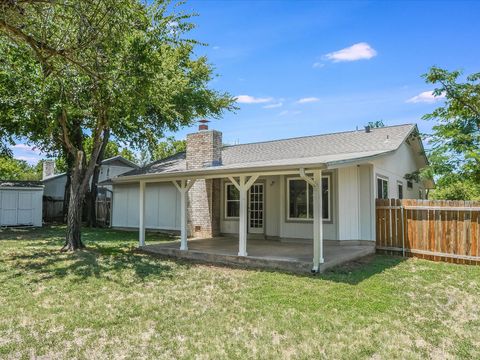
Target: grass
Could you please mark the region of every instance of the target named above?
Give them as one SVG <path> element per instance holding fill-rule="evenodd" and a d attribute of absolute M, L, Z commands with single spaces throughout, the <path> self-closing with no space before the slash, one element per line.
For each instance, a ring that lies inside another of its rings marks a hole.
<path fill-rule="evenodd" d="M 108 230 L 85 230 L 83 237 L 89 249 L 71 255 L 59 252 L 65 228 L 52 227 L 36 230 L 0 230 L 0 358 L 76 358 L 85 359 L 114 358 L 189 359 L 252 358 L 273 359 L 320 358 L 361 359 L 480 358 L 480 267 L 429 262 L 424 260 L 379 256 L 343 267 L 320 276 L 301 276 L 275 272 L 234 269 L 173 261 L 149 256 L 135 251 L 137 233 Z M 167 240 L 164 235 L 148 234 L 146 242 Z"/>

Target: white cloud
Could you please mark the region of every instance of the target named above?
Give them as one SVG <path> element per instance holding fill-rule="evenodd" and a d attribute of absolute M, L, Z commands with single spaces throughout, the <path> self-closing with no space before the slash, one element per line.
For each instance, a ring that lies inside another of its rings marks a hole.
<path fill-rule="evenodd" d="M 270 97 L 264 98 L 257 98 L 252 96 L 246 95 L 240 95 L 236 97 L 236 101 L 239 103 L 251 104 L 268 103 L 274 100 Z"/>
<path fill-rule="evenodd" d="M 27 162 L 31 164 L 34 164 L 38 162 L 40 158 L 35 156 L 14 156 L 15 159 L 22 160 Z"/>
<path fill-rule="evenodd" d="M 274 103 L 267 105 L 266 105 L 262 107 L 266 109 L 277 108 L 283 106 L 283 103 L 281 102 L 277 102 L 279 103 Z"/>
<path fill-rule="evenodd" d="M 377 51 L 371 47 L 368 43 L 362 42 L 340 50 L 326 54 L 325 58 L 334 62 L 341 62 L 354 61 L 366 59 L 371 59 L 377 55 Z"/>
<path fill-rule="evenodd" d="M 312 67 L 315 68 L 321 68 L 325 66 L 325 64 L 321 62 L 317 62 L 313 63 Z"/>
<path fill-rule="evenodd" d="M 11 147 L 13 148 L 13 149 L 22 151 L 27 152 L 32 152 L 38 154 L 41 152 L 36 148 L 26 144 L 17 144 Z"/>
<path fill-rule="evenodd" d="M 294 111 L 284 110 L 285 111 L 281 111 L 278 115 L 280 116 L 293 115 L 297 115 L 301 113 L 301 111 L 295 110 Z"/>
<path fill-rule="evenodd" d="M 303 104 L 308 103 L 319 102 L 317 101 L 321 100 L 315 97 L 305 97 L 307 98 L 302 98 L 297 101 L 298 104 Z"/>
<path fill-rule="evenodd" d="M 443 94 L 436 96 L 433 94 L 433 91 L 425 91 L 405 101 L 408 103 L 433 103 L 442 99 L 446 96 Z"/>
<path fill-rule="evenodd" d="M 220 48 L 220 46 L 213 46 L 213 48 L 211 49 L 215 50 L 219 50 Z"/>

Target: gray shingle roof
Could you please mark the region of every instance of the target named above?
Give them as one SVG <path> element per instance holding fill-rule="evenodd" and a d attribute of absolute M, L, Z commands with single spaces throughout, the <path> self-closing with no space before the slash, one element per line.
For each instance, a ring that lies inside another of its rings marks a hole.
<path fill-rule="evenodd" d="M 0 180 L 0 188 L 20 188 L 18 187 L 27 188 L 43 188 L 41 181 L 29 181 L 9 180 Z"/>
<path fill-rule="evenodd" d="M 221 169 L 230 170 L 254 167 L 271 166 L 279 166 L 301 164 L 324 164 L 329 165 L 340 162 L 350 161 L 383 154 L 396 150 L 409 135 L 416 130 L 416 125 L 408 124 L 373 129 L 368 133 L 363 130 L 333 133 L 262 142 L 228 146 L 224 146 L 222 152 L 222 165 L 211 167 L 204 170 Z M 126 176 L 150 174 L 178 173 L 186 170 L 185 153 L 181 153 L 149 164 L 144 167 L 120 175 L 120 177 Z"/>

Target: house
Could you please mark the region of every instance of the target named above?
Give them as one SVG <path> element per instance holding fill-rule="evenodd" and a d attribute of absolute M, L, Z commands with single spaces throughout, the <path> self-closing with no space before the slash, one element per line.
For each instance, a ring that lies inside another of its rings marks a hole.
<path fill-rule="evenodd" d="M 67 180 L 67 173 L 54 174 L 54 164 L 53 160 L 46 160 L 43 164 L 43 177 L 42 182 L 44 186 L 45 207 L 44 218 L 51 220 L 63 218 L 63 203 L 65 192 L 65 188 Z M 103 160 L 101 164 L 98 183 L 100 183 L 111 177 L 115 177 L 124 173 L 139 168 L 136 164 L 119 155 Z M 111 185 L 102 185 L 98 193 L 104 196 L 110 198 L 112 189 Z"/>
<path fill-rule="evenodd" d="M 140 247 L 145 245 L 145 229 L 178 230 L 181 234 L 181 243 L 174 246 L 176 255 L 188 255 L 189 243 L 201 248 L 199 241 L 187 241 L 187 237 L 219 240 L 209 248 L 229 248 L 224 255 L 234 256 L 236 260 L 248 257 L 251 247 L 253 257 L 269 256 L 264 248 L 261 252 L 260 241 L 270 241 L 272 252 L 270 259 L 282 260 L 290 257 L 285 253 L 303 250 L 303 259 L 308 258 L 309 265 L 315 273 L 325 261 L 324 246 L 338 254 L 366 244 L 370 252 L 374 251 L 375 229 L 375 198 L 416 198 L 425 196 L 425 190 L 432 186 L 431 182 L 407 181 L 408 175 L 428 165 L 417 127 L 411 124 L 327 134 L 229 146 L 222 144 L 222 132 L 211 130 L 203 123 L 198 132 L 188 135 L 186 152 L 169 157 L 111 179 L 113 186 L 113 209 L 112 226 L 119 228 L 139 228 Z M 296 244 L 296 248 L 287 248 L 282 244 Z M 273 254 L 283 246 L 283 254 Z"/>
<path fill-rule="evenodd" d="M 42 205 L 43 185 L 37 181 L 8 181 L 0 180 L 0 226 L 42 226 Z"/>

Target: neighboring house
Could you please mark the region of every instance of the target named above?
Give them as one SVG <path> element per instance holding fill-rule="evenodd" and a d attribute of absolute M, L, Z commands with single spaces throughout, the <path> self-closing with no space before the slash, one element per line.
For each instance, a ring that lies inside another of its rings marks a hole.
<path fill-rule="evenodd" d="M 37 181 L 8 181 L 0 180 L 0 226 L 42 226 L 42 205 L 43 185 Z"/>
<path fill-rule="evenodd" d="M 338 244 L 344 242 L 375 241 L 375 198 L 423 198 L 426 189 L 434 184 L 407 181 L 404 176 L 427 166 L 427 161 L 416 125 L 403 125 L 328 134 L 229 146 L 222 145 L 222 133 L 201 125 L 199 132 L 188 135 L 186 152 L 161 160 L 111 179 L 114 191 L 112 226 L 122 228 L 140 228 L 140 245 L 144 244 L 144 229 L 181 230 L 181 249 L 187 250 L 187 236 L 206 238 L 222 235 L 239 234 L 238 256 L 247 256 L 247 233 L 249 238 L 294 239 L 313 240 L 314 271 L 323 261 L 323 239 Z"/>
<path fill-rule="evenodd" d="M 63 203 L 65 191 L 65 186 L 67 181 L 67 177 L 66 173 L 54 174 L 54 170 L 53 161 L 48 160 L 44 162 L 43 174 L 44 196 L 47 202 L 46 207 L 46 212 L 45 217 L 49 219 L 63 219 Z M 119 155 L 114 157 L 103 160 L 101 164 L 98 183 L 100 183 L 111 177 L 115 177 L 139 167 L 136 164 Z M 112 187 L 109 185 L 99 186 L 99 194 L 106 197 L 111 197 L 111 193 Z"/>

